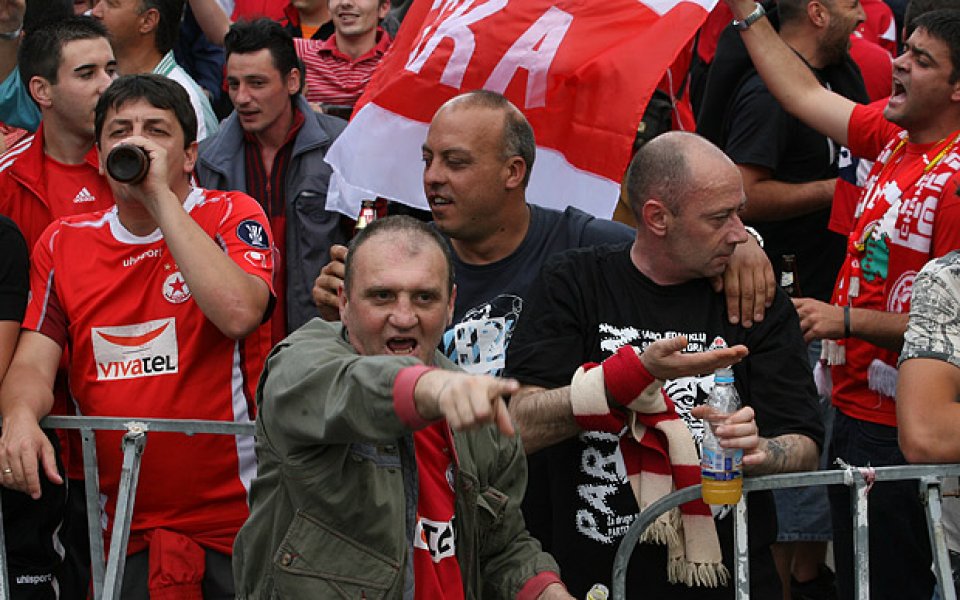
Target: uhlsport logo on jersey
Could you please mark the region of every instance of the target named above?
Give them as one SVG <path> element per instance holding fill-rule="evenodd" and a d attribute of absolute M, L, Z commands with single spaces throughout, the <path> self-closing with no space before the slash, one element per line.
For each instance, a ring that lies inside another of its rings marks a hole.
<path fill-rule="evenodd" d="M 92 328 L 91 334 L 98 381 L 130 379 L 155 376 L 178 372 L 178 349 L 175 318 L 166 318 L 132 325 Z"/>

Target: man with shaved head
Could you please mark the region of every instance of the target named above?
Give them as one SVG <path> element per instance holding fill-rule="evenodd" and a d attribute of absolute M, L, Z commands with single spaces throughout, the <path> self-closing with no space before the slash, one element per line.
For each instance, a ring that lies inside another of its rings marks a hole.
<path fill-rule="evenodd" d="M 537 151 L 533 130 L 521 111 L 501 94 L 480 89 L 451 98 L 435 114 L 422 147 L 424 193 L 431 210 L 434 226 L 448 241 L 452 250 L 458 289 L 452 325 L 443 335 L 442 348 L 448 357 L 468 372 L 499 374 L 504 366 L 506 353 L 516 326 L 527 307 L 526 296 L 533 280 L 546 258 L 568 249 L 631 241 L 634 233 L 624 225 L 593 217 L 573 207 L 560 211 L 537 206 L 537 198 L 528 198 L 527 190 Z M 735 271 L 737 285 L 728 285 L 731 313 L 748 323 L 763 313 L 766 280 L 755 274 L 750 258 L 763 262 L 757 271 L 769 266 L 761 249 L 752 241 L 737 253 L 741 267 Z M 333 262 L 325 266 L 314 288 L 314 296 L 325 318 L 336 319 L 336 295 L 343 276 L 343 262 Z M 337 246 L 330 251 L 334 257 L 342 257 L 347 249 Z M 754 311 L 754 292 L 759 299 Z"/>
<path fill-rule="evenodd" d="M 632 243 L 568 251 L 548 259 L 528 295 L 529 307 L 518 326 L 508 354 L 506 374 L 521 381 L 521 390 L 511 398 L 510 408 L 528 453 L 537 451 L 549 468 L 545 478 L 528 487 L 528 520 L 529 529 L 557 559 L 570 592 L 581 598 L 594 582 L 608 583 L 617 546 L 639 510 L 640 499 L 631 486 L 631 442 L 622 435 L 636 408 L 634 397 L 622 398 L 622 389 L 661 389 L 676 409 L 663 414 L 686 424 L 675 435 L 692 449 L 703 437 L 704 404 L 713 384 L 710 370 L 661 372 L 655 379 L 634 357 L 660 340 L 669 340 L 692 361 L 700 352 L 724 348 L 746 358 L 732 368 L 744 406 L 714 429 L 726 447 L 743 448 L 747 475 L 815 469 L 824 431 L 817 414 L 815 389 L 795 311 L 779 290 L 763 321 L 748 328 L 728 321 L 724 297 L 712 288 L 708 279 L 724 272 L 736 247 L 749 239 L 739 216 L 746 201 L 738 168 L 716 147 L 694 134 L 673 131 L 652 140 L 633 159 L 628 174 L 629 198 L 638 226 Z M 724 576 L 732 570 L 732 516 L 716 506 L 712 520 L 706 507 L 698 505 L 705 519 L 683 524 L 680 538 L 696 541 L 680 554 L 663 546 L 645 542 L 634 550 L 627 588 L 653 598 L 733 598 L 733 587 Z M 774 508 L 768 492 L 750 494 L 751 593 L 758 598 L 777 598 L 782 593 L 769 548 L 776 533 Z M 614 407 L 602 418 L 583 411 L 591 396 L 591 386 Z M 670 441 L 671 465 L 696 469 L 678 455 Z M 586 379 L 595 363 L 602 363 L 602 376 Z M 708 544 L 718 550 L 700 555 Z"/>
<path fill-rule="evenodd" d="M 409 600 L 478 598 L 491 599 L 572 599 L 559 580 L 555 562 L 526 531 L 519 509 L 526 478 L 525 459 L 502 397 L 517 390 L 516 381 L 461 372 L 436 349 L 451 316 L 457 291 L 449 245 L 435 229 L 407 216 L 375 220 L 353 240 L 339 297 L 340 324 L 314 319 L 276 346 L 268 359 L 258 393 L 257 449 L 259 473 L 251 489 L 251 514 L 234 547 L 238 598 L 403 598 Z M 662 340 L 640 359 L 652 373 L 697 372 L 690 365 L 708 369 L 735 360 L 737 350 L 721 349 L 690 358 Z"/>

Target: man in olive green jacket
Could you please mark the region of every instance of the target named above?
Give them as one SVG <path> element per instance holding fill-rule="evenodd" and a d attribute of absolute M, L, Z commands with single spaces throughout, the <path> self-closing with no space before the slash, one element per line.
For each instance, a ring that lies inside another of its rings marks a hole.
<path fill-rule="evenodd" d="M 251 487 L 251 516 L 236 538 L 233 561 L 238 598 L 516 598 L 569 599 L 554 561 L 526 531 L 519 508 L 526 480 L 525 459 L 502 398 L 518 389 L 515 381 L 461 373 L 435 349 L 452 313 L 455 294 L 448 246 L 432 229 L 408 217 L 376 220 L 353 241 L 340 300 L 342 324 L 313 320 L 278 345 L 269 356 L 258 390 L 257 448 L 258 476 Z M 425 515 L 445 499 L 453 514 L 445 520 L 429 519 Z M 423 441 L 432 426 L 434 446 Z"/>

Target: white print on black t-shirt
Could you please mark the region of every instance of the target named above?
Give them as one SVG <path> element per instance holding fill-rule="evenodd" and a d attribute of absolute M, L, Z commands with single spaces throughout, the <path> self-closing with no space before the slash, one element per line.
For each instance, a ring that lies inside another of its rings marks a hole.
<path fill-rule="evenodd" d="M 654 341 L 662 339 L 670 339 L 684 334 L 688 339 L 687 352 L 699 352 L 704 350 L 706 346 L 706 333 L 689 333 L 673 331 L 659 332 L 646 329 L 638 329 L 632 326 L 620 327 L 605 323 L 600 323 L 599 326 L 601 351 L 607 354 L 613 354 L 622 346 L 630 344 L 644 349 Z"/>
<path fill-rule="evenodd" d="M 577 531 L 588 538 L 604 544 L 616 543 L 625 533 L 636 516 L 635 514 L 618 514 L 610 506 L 607 498 L 627 484 L 626 470 L 619 447 L 619 435 L 602 432 L 587 432 L 580 433 L 580 439 L 585 445 L 581 456 L 580 469 L 586 477 L 577 488 L 579 503 L 575 514 Z"/>
<path fill-rule="evenodd" d="M 575 510 L 576 528 L 579 533 L 595 541 L 605 544 L 617 544 L 635 518 L 635 512 L 626 512 L 621 503 L 611 504 L 612 496 L 631 492 L 628 486 L 625 467 L 619 445 L 620 436 L 601 432 L 582 432 L 579 437 L 583 444 L 579 467 L 583 475 L 578 486 Z M 661 332 L 601 323 L 599 327 L 601 348 L 605 358 L 624 345 L 631 344 L 644 349 L 653 341 L 685 335 L 688 339 L 687 352 L 698 352 L 728 346 L 723 338 L 716 337 L 708 342 L 706 333 L 669 331 Z M 673 401 L 679 416 L 683 419 L 699 449 L 703 436 L 703 426 L 701 421 L 692 417 L 690 413 L 693 407 L 704 404 L 713 386 L 712 372 L 704 375 L 679 378 L 665 382 L 664 389 Z"/>
<path fill-rule="evenodd" d="M 505 366 L 506 350 L 517 322 L 523 309 L 523 298 L 509 294 L 501 294 L 484 304 L 466 311 L 462 320 L 444 333 L 443 346 L 444 354 L 468 373 L 499 375 Z"/>

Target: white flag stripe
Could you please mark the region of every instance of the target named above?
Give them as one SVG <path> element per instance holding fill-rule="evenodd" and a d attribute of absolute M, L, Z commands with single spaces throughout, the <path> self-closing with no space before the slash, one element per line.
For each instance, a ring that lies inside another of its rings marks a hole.
<path fill-rule="evenodd" d="M 326 208 L 356 219 L 361 200 L 380 196 L 417 208 L 428 209 L 422 186 L 422 162 L 418 160 L 429 124 L 406 118 L 369 102 L 358 112 L 327 153 L 326 160 L 334 170 L 328 193 Z M 619 183 L 574 167 L 558 151 L 538 146 L 535 163 L 527 196 L 528 201 L 560 210 L 572 205 L 601 218 L 612 217 L 619 193 Z M 356 186 L 361 181 L 364 187 Z"/>
<path fill-rule="evenodd" d="M 426 138 L 428 124 L 404 117 L 380 107 L 372 102 L 361 108 L 327 152 L 325 158 L 334 171 L 327 200 L 327 210 L 336 211 L 356 219 L 361 200 L 380 196 L 422 209 L 428 209 L 422 186 L 422 145 Z M 362 181 L 364 188 L 353 187 Z"/>
<path fill-rule="evenodd" d="M 701 6 L 709 14 L 716 5 L 718 0 L 638 0 L 643 4 L 659 15 L 662 16 L 677 6 L 682 2 L 690 2 Z"/>

